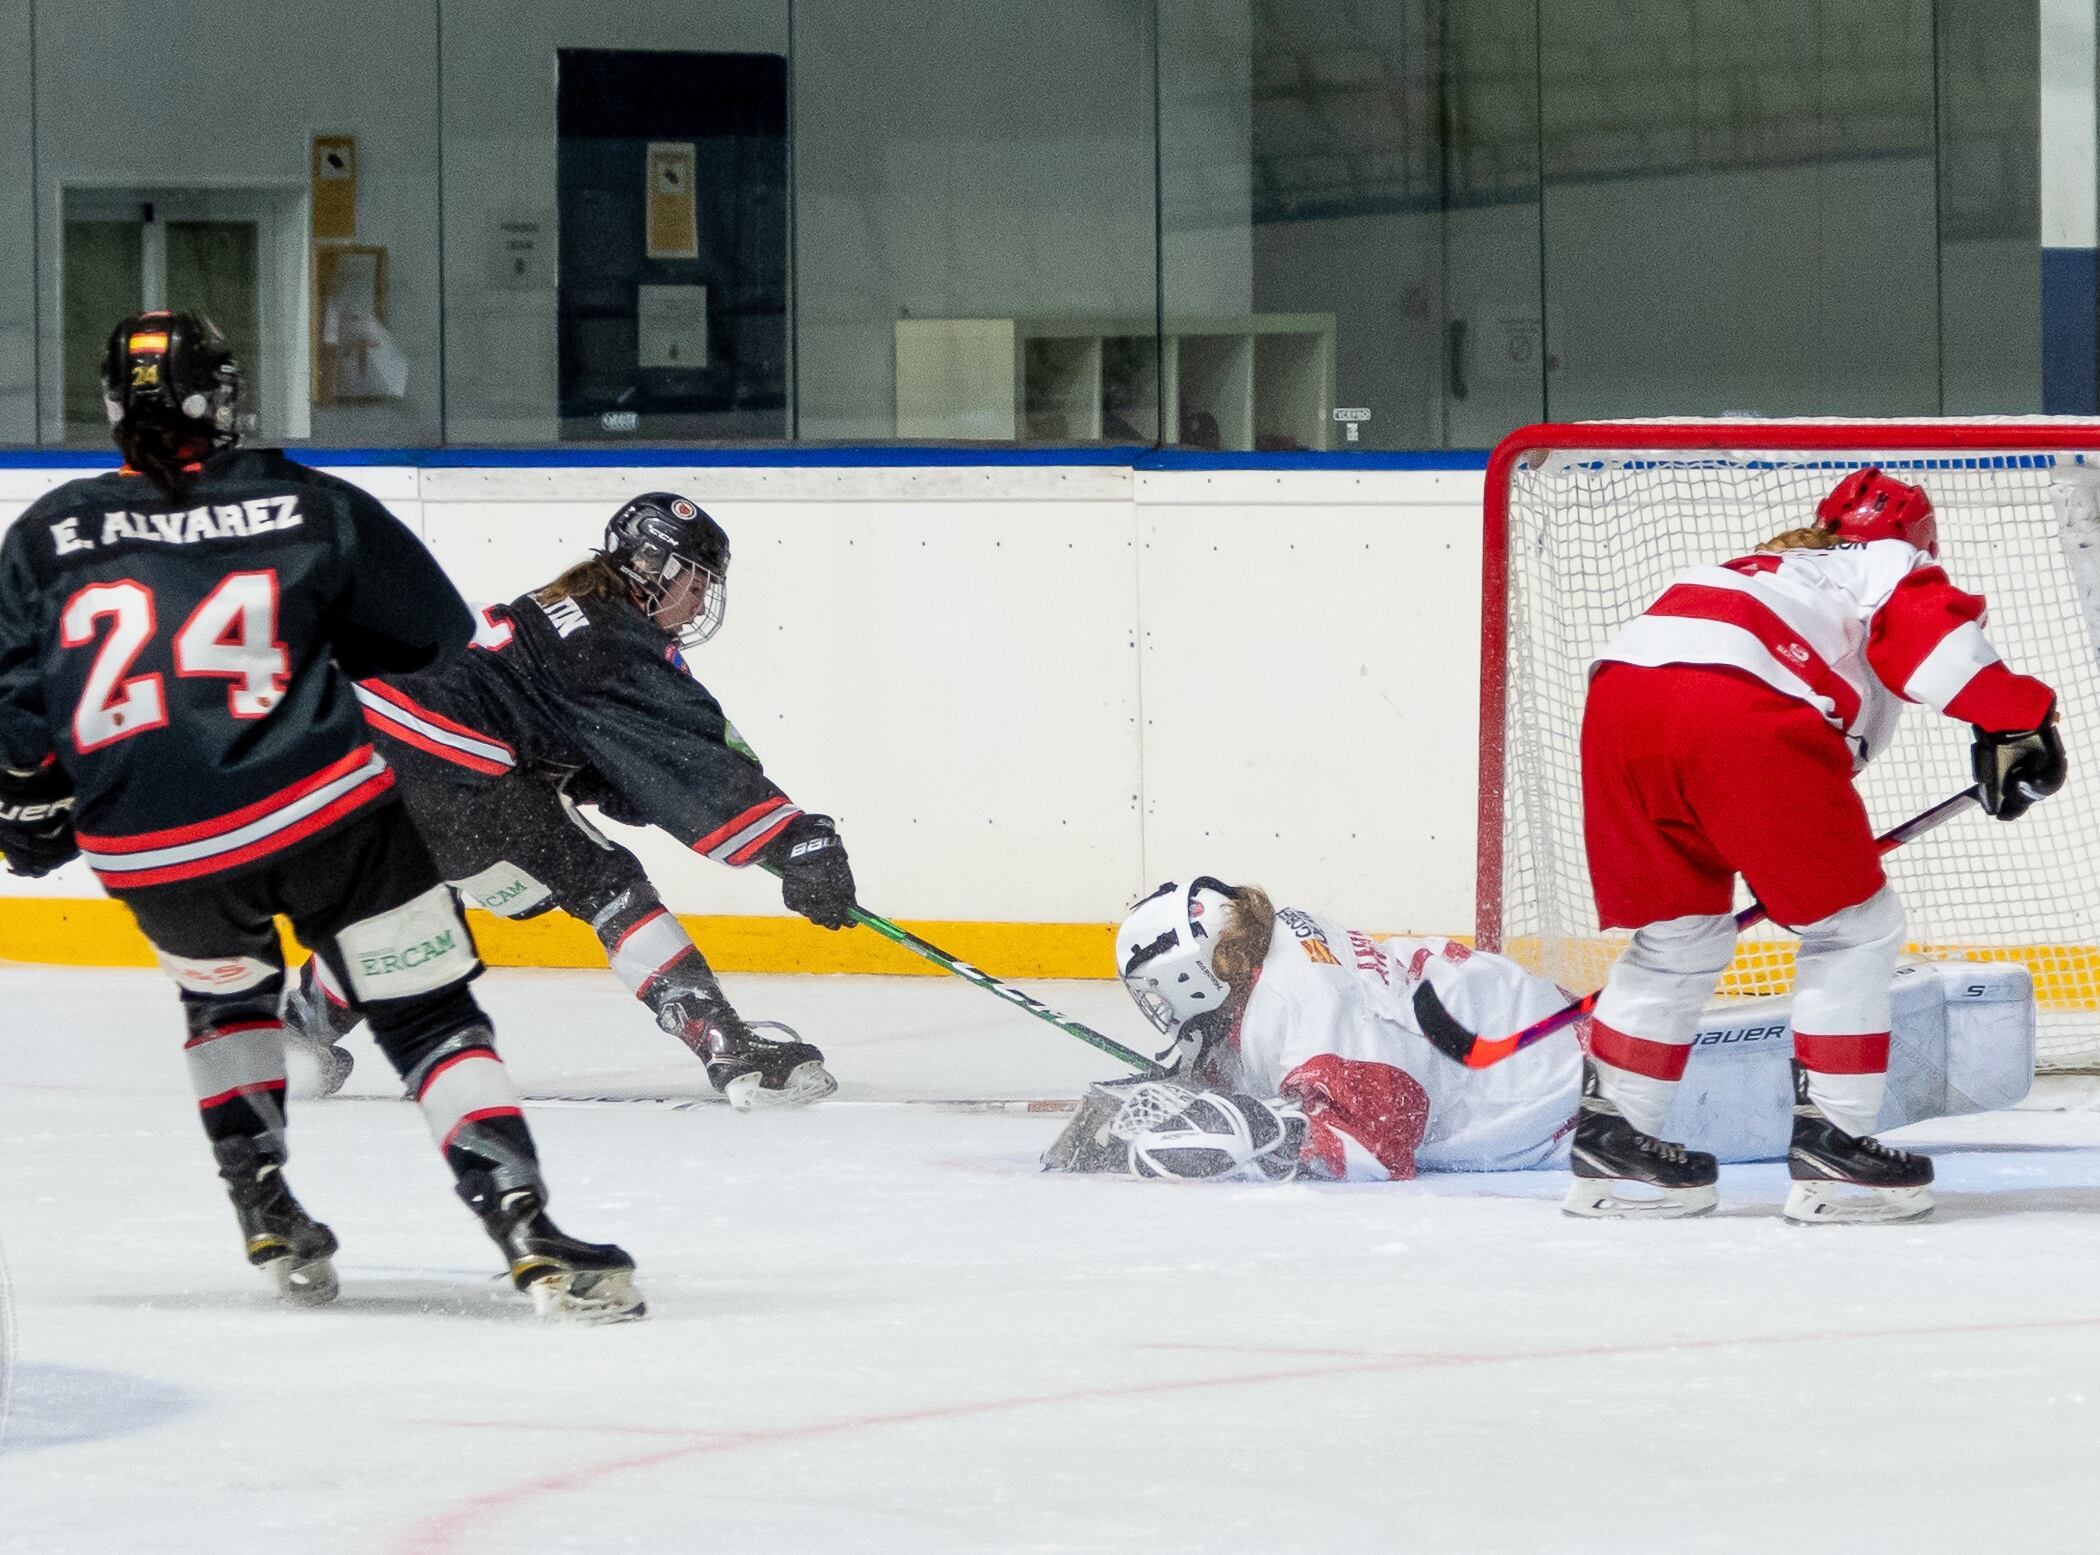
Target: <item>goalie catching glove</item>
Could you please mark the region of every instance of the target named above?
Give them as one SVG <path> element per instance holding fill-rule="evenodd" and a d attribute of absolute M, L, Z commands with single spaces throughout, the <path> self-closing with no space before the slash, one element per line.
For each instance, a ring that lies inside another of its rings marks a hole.
<path fill-rule="evenodd" d="M 9 871 L 19 876 L 36 877 L 50 873 L 79 855 L 72 822 L 74 799 L 70 777 L 53 762 L 35 770 L 0 769 L 0 855 L 4 853 Z"/>
<path fill-rule="evenodd" d="M 2035 801 L 2058 792 L 2067 778 L 2067 760 L 2052 713 L 2034 730 L 1995 732 L 1976 727 L 1972 752 L 1973 771 L 1980 790 L 1982 807 L 1993 817 L 2008 821 L 2022 817 Z"/>
<path fill-rule="evenodd" d="M 1095 1086 L 1078 1113 L 1043 1158 L 1044 1167 L 1078 1171 L 1126 1172 L 1138 1177 L 1186 1180 L 1286 1181 L 1297 1175 L 1308 1122 L 1296 1105 L 1230 1092 L 1192 1092 L 1166 1082 L 1143 1080 Z"/>

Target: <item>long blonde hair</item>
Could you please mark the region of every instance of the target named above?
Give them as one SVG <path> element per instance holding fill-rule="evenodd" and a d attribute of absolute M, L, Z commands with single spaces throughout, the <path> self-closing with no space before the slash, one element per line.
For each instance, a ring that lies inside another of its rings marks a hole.
<path fill-rule="evenodd" d="M 1756 550 L 1761 553 L 1781 552 L 1794 549 L 1825 550 L 1837 548 L 1842 542 L 1840 536 L 1833 530 L 1815 526 L 1787 530 L 1774 536 L 1758 546 Z"/>
<path fill-rule="evenodd" d="M 571 566 L 550 583 L 533 592 L 533 598 L 542 605 L 551 605 L 565 599 L 628 598 L 631 592 L 626 580 L 607 557 L 594 555 Z"/>
<path fill-rule="evenodd" d="M 1243 1001 L 1252 988 L 1254 979 L 1270 948 L 1275 912 L 1272 900 L 1261 887 L 1249 885 L 1236 888 L 1231 894 L 1225 927 L 1219 934 L 1211 959 L 1215 974 L 1229 985 L 1234 1001 Z"/>

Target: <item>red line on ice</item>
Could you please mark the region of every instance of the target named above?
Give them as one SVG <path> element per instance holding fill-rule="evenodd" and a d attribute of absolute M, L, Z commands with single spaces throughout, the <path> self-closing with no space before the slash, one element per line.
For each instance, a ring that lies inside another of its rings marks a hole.
<path fill-rule="evenodd" d="M 558 1473 L 530 1477 L 502 1489 L 477 1495 L 422 1521 L 397 1548 L 404 1555 L 450 1555 L 464 1535 L 488 1531 L 489 1522 L 537 1496 L 583 1489 L 611 1476 L 705 1455 L 873 1429 L 987 1415 L 1028 1408 L 1319 1379 L 1376 1372 L 1589 1359 L 1809 1343 L 1875 1341 L 2100 1327 L 2100 1316 L 2024 1322 L 1963 1324 L 1906 1329 L 1824 1331 L 1473 1354 L 1270 1348 L 1270 1354 L 1337 1357 L 1333 1364 L 1015 1396 L 856 1416 L 742 1433 L 695 1428 L 688 1442 Z M 1200 1351 L 1236 1348 L 1164 1343 L 1143 1348 Z M 480 1422 L 454 1422 L 463 1428 L 480 1430 Z"/>

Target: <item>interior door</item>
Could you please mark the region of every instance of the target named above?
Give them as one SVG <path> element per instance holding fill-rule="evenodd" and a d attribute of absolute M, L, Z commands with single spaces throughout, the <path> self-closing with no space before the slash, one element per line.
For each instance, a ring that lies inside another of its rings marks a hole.
<path fill-rule="evenodd" d="M 144 307 L 143 225 L 140 221 L 67 220 L 63 231 L 64 409 L 66 441 L 95 442 L 106 438 L 108 425 L 100 395 L 100 373 L 108 335 L 117 321 Z"/>

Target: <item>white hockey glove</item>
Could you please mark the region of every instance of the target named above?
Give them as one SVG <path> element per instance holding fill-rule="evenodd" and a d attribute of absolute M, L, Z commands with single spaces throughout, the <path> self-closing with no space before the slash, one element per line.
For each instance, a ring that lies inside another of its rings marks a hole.
<path fill-rule="evenodd" d="M 1190 1092 L 1165 1082 L 1146 1082 L 1136 1086 L 1108 1128 L 1109 1135 L 1128 1144 L 1130 1171 L 1137 1176 L 1192 1180 L 1286 1181 L 1296 1176 L 1308 1122 L 1297 1105 L 1230 1092 Z"/>

